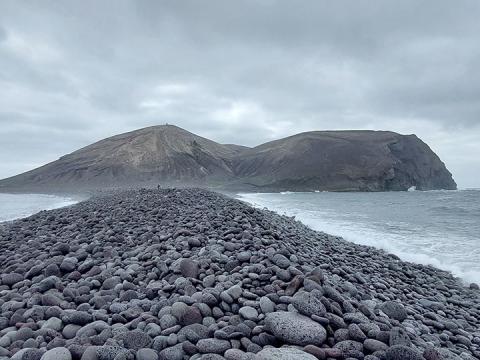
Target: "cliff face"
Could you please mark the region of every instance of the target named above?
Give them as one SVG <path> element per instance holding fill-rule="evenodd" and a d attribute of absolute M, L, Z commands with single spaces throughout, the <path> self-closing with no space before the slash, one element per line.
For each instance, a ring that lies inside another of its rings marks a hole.
<path fill-rule="evenodd" d="M 392 132 L 374 131 L 326 131 L 304 133 L 268 143 L 242 152 L 235 163 L 235 172 L 242 181 L 260 189 L 309 191 L 314 190 L 347 191 L 375 191 L 406 190 L 414 186 L 419 190 L 442 189 L 457 189 L 451 174 L 433 151 L 423 142 L 414 135 L 404 136 Z"/>
<path fill-rule="evenodd" d="M 415 185 L 419 190 L 440 189 L 455 189 L 456 185 L 446 167 L 430 148 L 414 135 L 405 136 L 390 132 L 352 131 L 307 132 L 251 148 L 235 145 L 222 145 L 171 125 L 166 125 L 142 129 L 108 138 L 74 152 L 40 168 L 0 181 L 0 190 L 32 191 L 36 190 L 63 191 L 133 186 L 178 185 L 210 186 L 238 190 L 273 191 L 303 191 L 320 190 L 343 191 L 373 191 L 406 190 Z"/>
<path fill-rule="evenodd" d="M 401 136 L 398 141 L 388 145 L 390 151 L 392 155 L 396 160 L 392 167 L 394 176 L 386 182 L 385 190 L 403 190 L 411 184 L 419 190 L 429 190 L 442 189 L 453 190 L 458 187 L 452 177 L 452 174 L 446 169 L 445 165 L 435 153 L 431 150 L 427 144 L 414 135 L 408 136 Z"/>

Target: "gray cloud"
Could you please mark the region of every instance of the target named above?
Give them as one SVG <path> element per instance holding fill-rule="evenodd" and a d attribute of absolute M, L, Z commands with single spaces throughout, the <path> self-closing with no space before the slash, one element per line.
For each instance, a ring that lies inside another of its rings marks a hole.
<path fill-rule="evenodd" d="M 40 165 L 106 136 L 145 126 L 169 122 L 221 142 L 253 145 L 297 132 L 318 129 L 373 128 L 418 134 L 446 161 L 461 186 L 479 186 L 480 167 L 478 137 L 480 133 L 480 73 L 480 23 L 476 20 L 480 5 L 477 0 L 447 1 L 407 1 L 399 2 L 374 0 L 285 2 L 273 0 L 230 2 L 220 1 L 139 1 L 28 2 L 11 0 L 0 3 L 0 135 L 7 140 L 0 143 L 0 178 Z"/>

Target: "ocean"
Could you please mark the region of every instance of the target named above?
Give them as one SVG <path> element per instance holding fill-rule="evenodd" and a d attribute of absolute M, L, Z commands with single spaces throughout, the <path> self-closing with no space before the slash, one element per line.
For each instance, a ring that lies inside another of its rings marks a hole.
<path fill-rule="evenodd" d="M 467 283 L 473 282 L 480 283 L 480 190 L 461 190 L 457 191 L 425 191 L 366 193 L 344 193 L 326 192 L 304 193 L 270 193 L 238 194 L 238 198 L 260 208 L 266 208 L 281 214 L 292 216 L 313 229 L 339 236 L 356 243 L 383 249 L 398 256 L 403 260 L 423 264 L 428 264 L 449 271 Z"/>
<path fill-rule="evenodd" d="M 73 198 L 41 194 L 4 194 L 0 193 L 0 222 L 8 221 L 29 216 L 43 210 L 48 210 L 73 205 L 79 201 Z"/>

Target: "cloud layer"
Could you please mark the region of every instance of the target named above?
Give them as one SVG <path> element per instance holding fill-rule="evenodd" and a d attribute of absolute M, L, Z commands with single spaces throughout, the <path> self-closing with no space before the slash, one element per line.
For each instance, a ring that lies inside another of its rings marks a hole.
<path fill-rule="evenodd" d="M 154 124 L 172 123 L 219 142 L 252 145 L 301 131 L 331 129 L 383 129 L 416 134 L 429 143 L 447 164 L 461 187 L 480 187 L 480 72 L 480 41 L 479 2 L 475 0 L 445 1 L 393 1 L 373 0 L 287 2 L 272 0 L 231 2 L 223 1 L 129 1 L 35 2 L 8 0 L 0 4 L 0 178 L 36 167 L 106 136 Z"/>

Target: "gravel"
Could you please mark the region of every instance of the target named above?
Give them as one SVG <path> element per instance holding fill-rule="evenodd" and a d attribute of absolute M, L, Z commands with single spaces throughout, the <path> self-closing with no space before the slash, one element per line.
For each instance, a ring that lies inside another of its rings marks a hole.
<path fill-rule="evenodd" d="M 422 359 L 426 360 L 449 359 L 466 360 L 480 358 L 480 301 L 478 285 L 467 287 L 448 273 L 432 267 L 403 262 L 395 256 L 376 249 L 347 242 L 340 238 L 311 230 L 293 219 L 255 208 L 223 195 L 200 189 L 143 190 L 103 193 L 71 207 L 41 212 L 28 218 L 0 225 L 0 359 L 118 360 L 195 359 L 258 360 L 267 359 L 354 359 L 375 360 Z"/>

